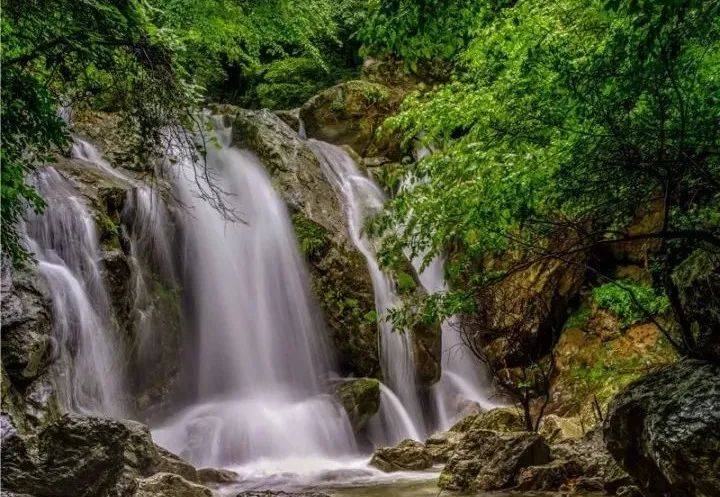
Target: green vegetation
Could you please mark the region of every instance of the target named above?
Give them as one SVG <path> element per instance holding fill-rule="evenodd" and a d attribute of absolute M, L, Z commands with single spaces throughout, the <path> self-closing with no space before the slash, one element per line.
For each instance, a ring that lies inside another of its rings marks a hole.
<path fill-rule="evenodd" d="M 673 269 L 698 245 L 715 252 L 720 251 L 720 153 L 720 3 L 710 0 L 686 2 L 656 1 L 561 0 L 554 2 L 475 2 L 473 15 L 457 15 L 468 7 L 464 2 L 386 2 L 374 21 L 373 47 L 407 58 L 407 49 L 428 59 L 440 58 L 450 61 L 454 68 L 448 82 L 424 93 L 417 92 L 407 97 L 399 114 L 386 122 L 385 130 L 402 133 L 407 144 L 418 139 L 436 151 L 416 164 L 414 174 L 426 180 L 395 196 L 388 212 L 375 221 L 372 231 L 385 236 L 385 259 L 405 251 L 430 258 L 450 249 L 449 271 L 457 288 L 474 293 L 485 282 L 483 260 L 493 254 L 514 253 L 521 264 L 550 257 L 562 259 L 633 240 L 655 240 L 656 285 L 666 294 L 679 324 L 672 340 L 688 354 L 701 353 L 671 277 Z M 663 222 L 653 231 L 641 234 L 627 229 L 635 214 L 655 201 Z M 433 27 L 461 21 L 459 40 L 468 40 L 459 47 L 436 48 Z M 432 18 L 415 12 L 439 3 L 445 5 Z M 415 33 L 412 41 L 388 33 Z"/>
<path fill-rule="evenodd" d="M 292 221 L 300 249 L 304 254 L 310 257 L 320 256 L 324 247 L 326 246 L 328 239 L 328 233 L 326 229 L 309 219 L 301 213 L 295 213 L 292 217 Z"/>
<path fill-rule="evenodd" d="M 623 326 L 627 327 L 638 322 L 648 320 L 650 317 L 665 313 L 669 307 L 669 302 L 667 296 L 658 294 L 655 290 L 650 287 L 634 283 L 630 281 L 608 283 L 593 289 L 592 294 L 593 301 L 600 307 L 611 311 L 619 317 Z"/>

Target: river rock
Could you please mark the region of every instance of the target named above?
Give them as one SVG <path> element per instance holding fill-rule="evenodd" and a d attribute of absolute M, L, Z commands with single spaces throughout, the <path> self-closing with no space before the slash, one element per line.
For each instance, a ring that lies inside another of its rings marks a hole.
<path fill-rule="evenodd" d="M 24 436 L 3 420 L 2 481 L 3 488 L 10 491 L 60 497 L 112 497 L 130 495 L 137 487 L 137 479 L 150 476 L 160 471 L 176 471 L 188 478 L 198 480 L 194 469 L 178 457 L 156 446 L 152 441 L 147 427 L 137 422 L 71 415 L 66 415 L 47 425 L 35 435 Z"/>
<path fill-rule="evenodd" d="M 380 381 L 370 378 L 361 378 L 359 379 L 352 379 L 343 382 L 336 388 L 336 394 L 339 399 L 341 404 L 347 413 L 353 429 L 356 433 L 360 431 L 366 426 L 368 421 L 376 414 L 380 406 Z"/>
<path fill-rule="evenodd" d="M 603 428 L 604 435 L 608 450 L 636 481 L 646 497 L 685 497 L 720 496 L 720 365 L 693 360 L 685 360 L 674 365 L 662 368 L 631 384 L 612 400 Z"/>
<path fill-rule="evenodd" d="M 443 489 L 463 491 L 484 491 L 508 488 L 515 485 L 520 470 L 529 466 L 537 466 L 550 462 L 550 449 L 542 437 L 535 433 L 525 432 L 507 433 L 475 428 L 467 431 L 455 450 L 441 474 L 437 484 Z"/>
<path fill-rule="evenodd" d="M 423 443 L 407 438 L 394 447 L 382 447 L 376 450 L 370 462 L 371 465 L 385 472 L 423 470 L 432 467 L 433 463 L 433 456 Z"/>
<path fill-rule="evenodd" d="M 277 491 L 265 490 L 267 491 L 249 491 L 240 493 L 235 496 L 238 497 L 331 497 L 330 495 L 325 493 L 319 492 L 289 492 L 281 490 Z"/>
<path fill-rule="evenodd" d="M 521 470 L 517 477 L 517 482 L 516 489 L 526 491 L 541 491 L 558 490 L 568 480 L 582 475 L 582 469 L 578 463 L 574 461 L 562 460 L 556 460 L 543 465 L 527 467 Z"/>

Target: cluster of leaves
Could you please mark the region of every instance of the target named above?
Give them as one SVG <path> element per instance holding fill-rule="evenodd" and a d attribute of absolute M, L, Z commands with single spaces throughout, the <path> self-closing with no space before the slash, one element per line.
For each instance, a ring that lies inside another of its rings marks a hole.
<path fill-rule="evenodd" d="M 664 314 L 669 308 L 669 302 L 667 296 L 660 294 L 649 286 L 627 281 L 612 282 L 596 287 L 592 291 L 592 298 L 597 306 L 611 311 L 621 319 L 622 325 L 626 327 L 641 321 L 646 321 L 649 317 Z"/>
<path fill-rule="evenodd" d="M 413 170 L 418 182 L 396 195 L 387 214 L 375 220 L 372 231 L 385 234 L 386 252 L 422 254 L 429 259 L 448 249 L 465 283 L 486 255 L 509 250 L 545 257 L 550 249 L 545 242 L 554 233 L 565 233 L 592 244 L 628 236 L 624 228 L 640 207 L 663 198 L 664 225 L 657 235 L 664 240 L 661 251 L 666 266 L 676 265 L 698 241 L 720 247 L 717 208 L 720 188 L 720 4 L 711 0 L 610 2 L 603 0 L 561 0 L 554 2 L 520 1 L 486 7 L 458 32 L 471 34 L 471 40 L 454 56 L 455 68 L 451 81 L 430 92 L 414 94 L 406 100 L 400 113 L 386 122 L 386 129 L 432 146 L 434 153 L 420 161 Z"/>

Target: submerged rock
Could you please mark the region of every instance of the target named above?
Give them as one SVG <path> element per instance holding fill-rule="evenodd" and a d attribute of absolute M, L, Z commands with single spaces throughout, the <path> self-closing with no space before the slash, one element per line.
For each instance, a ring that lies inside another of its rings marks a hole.
<path fill-rule="evenodd" d="M 407 438 L 394 447 L 382 447 L 376 450 L 369 464 L 385 472 L 423 470 L 432 467 L 433 463 L 433 457 L 431 453 L 423 443 Z"/>
<path fill-rule="evenodd" d="M 720 366 L 695 360 L 686 360 L 651 373 L 631 384 L 612 401 L 603 429 L 608 450 L 636 481 L 646 497 L 687 497 L 720 495 Z"/>
<path fill-rule="evenodd" d="M 198 481 L 194 468 L 178 457 L 155 445 L 146 426 L 133 421 L 66 415 L 58 420 L 47 425 L 35 435 L 25 436 L 3 422 L 2 479 L 3 488 L 14 492 L 63 497 L 108 497 L 131 495 L 138 487 L 138 480 L 160 472 L 166 474 L 171 470 L 180 479 Z M 149 483 L 153 485 L 164 478 L 159 478 Z M 209 495 L 205 494 L 177 494 L 182 495 Z M 156 495 L 148 492 L 139 495 Z M 176 495 L 166 493 L 158 495 Z"/>
<path fill-rule="evenodd" d="M 482 429 L 474 428 L 465 433 L 441 474 L 438 483 L 442 489 L 464 491 L 483 491 L 503 489 L 514 486 L 520 470 L 529 466 L 537 466 L 550 462 L 550 449 L 541 436 L 535 433 L 526 432 L 506 433 Z"/>
<path fill-rule="evenodd" d="M 347 413 L 353 429 L 356 433 L 363 429 L 367 423 L 377 412 L 380 406 L 380 381 L 370 378 L 361 378 L 359 379 L 351 379 L 340 384 L 336 390 L 336 394 L 339 399 L 341 404 Z"/>

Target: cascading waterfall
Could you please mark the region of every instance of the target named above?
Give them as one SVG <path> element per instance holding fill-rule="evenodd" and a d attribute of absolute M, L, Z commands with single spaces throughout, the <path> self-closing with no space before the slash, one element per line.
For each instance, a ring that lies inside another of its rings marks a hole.
<path fill-rule="evenodd" d="M 489 389 L 482 370 L 477 360 L 472 357 L 464 344 L 458 331 L 454 326 L 454 318 L 450 317 L 441 324 L 442 339 L 441 378 L 432 389 L 437 415 L 438 428 L 447 429 L 456 421 L 463 408 L 463 403 L 468 401 L 476 402 L 484 409 L 488 409 L 498 406 L 489 399 L 488 393 Z M 420 272 L 421 259 L 414 260 L 413 264 L 418 270 L 419 279 L 422 285 L 428 293 L 439 293 L 447 291 L 443 270 L 444 260 L 437 256 Z"/>
<path fill-rule="evenodd" d="M 391 324 L 384 319 L 388 310 L 400 302 L 393 283 L 388 275 L 380 269 L 376 256 L 376 248 L 372 240 L 364 234 L 363 227 L 366 220 L 381 211 L 386 200 L 384 193 L 373 181 L 360 173 L 353 159 L 340 147 L 312 139 L 307 142 L 318 158 L 327 178 L 343 196 L 351 239 L 366 258 L 373 285 L 376 309 L 380 318 L 378 323 L 380 343 L 381 366 L 386 383 L 391 391 L 385 391 L 379 417 L 386 427 L 393 426 L 386 431 L 385 443 L 393 443 L 405 437 L 420 439 L 426 434 L 425 422 L 418 393 L 412 343 L 411 331 L 393 332 Z M 401 404 L 391 401 L 396 394 Z M 389 422 L 392 418 L 402 422 Z M 376 425 L 374 432 L 381 431 Z"/>
<path fill-rule="evenodd" d="M 108 293 L 103 283 L 101 267 L 101 255 L 94 222 L 81 197 L 70 182 L 66 180 L 51 166 L 37 172 L 34 184 L 48 205 L 43 214 L 27 213 L 24 225 L 29 249 L 37 259 L 39 273 L 47 283 L 52 297 L 57 359 L 55 380 L 59 400 L 63 408 L 71 411 L 120 417 L 125 413 L 123 371 L 117 338 L 118 334 L 112 321 Z"/>
<path fill-rule="evenodd" d="M 175 166 L 175 194 L 182 205 L 177 223 L 182 233 L 182 278 L 186 301 L 192 302 L 191 333 L 196 337 L 194 367 L 197 376 L 190 402 L 181 412 L 155 429 L 153 433 L 158 442 L 200 466 L 243 467 L 247 469 L 286 469 L 299 461 L 307 467 L 315 462 L 352 455 L 356 451 L 354 436 L 345 412 L 326 390 L 326 382 L 333 374 L 331 351 L 324 339 L 323 322 L 309 289 L 308 279 L 284 202 L 274 190 L 265 170 L 254 155 L 228 146 L 229 130 L 220 130 L 222 148 L 209 148 L 205 164 L 194 163 L 180 150 L 180 160 Z M 242 222 L 229 222 L 201 196 L 208 186 L 194 173 L 198 167 L 206 167 L 216 187 L 225 193 L 225 199 Z"/>

